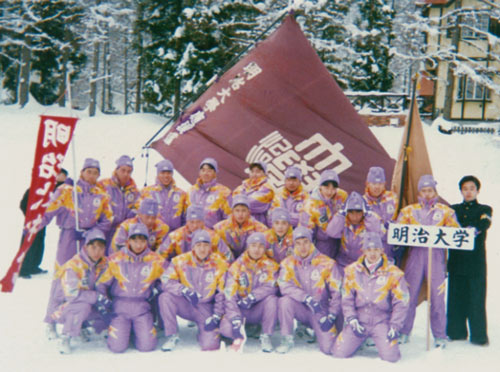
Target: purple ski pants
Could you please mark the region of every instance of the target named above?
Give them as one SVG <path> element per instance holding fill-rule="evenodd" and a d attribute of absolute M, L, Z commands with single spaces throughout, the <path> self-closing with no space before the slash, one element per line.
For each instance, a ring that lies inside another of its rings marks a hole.
<path fill-rule="evenodd" d="M 153 322 L 153 315 L 150 309 L 150 306 L 145 299 L 136 299 L 116 298 L 113 304 L 113 308 L 116 315 L 111 321 L 109 328 L 107 343 L 109 348 L 112 352 L 119 353 L 123 352 L 128 348 L 131 334 L 133 331 L 135 345 L 138 350 L 144 352 L 151 351 L 155 349 L 157 345 L 156 331 Z"/>
<path fill-rule="evenodd" d="M 321 351 L 326 354 L 330 354 L 333 343 L 336 335 L 330 331 L 324 333 L 319 327 L 319 319 L 326 314 L 313 314 L 306 305 L 295 300 L 288 296 L 284 296 L 278 299 L 278 317 L 282 336 L 293 335 L 294 318 L 295 319 L 309 327 L 313 328 Z"/>
<path fill-rule="evenodd" d="M 274 331 L 278 315 L 278 298 L 274 295 L 270 295 L 257 303 L 249 309 L 241 309 L 241 316 L 245 319 L 247 324 L 262 324 L 262 334 L 272 335 Z M 231 320 L 226 317 L 223 317 L 220 327 L 221 334 L 226 337 L 233 338 Z"/>
<path fill-rule="evenodd" d="M 445 289 L 446 285 L 445 280 L 445 272 L 444 253 L 442 249 L 433 249 L 432 263 L 431 292 L 431 327 L 432 333 L 435 338 L 446 338 L 446 322 L 445 299 Z M 405 269 L 405 278 L 408 284 L 410 297 L 410 301 L 408 313 L 400 333 L 409 335 L 413 327 L 415 318 L 419 292 L 424 278 L 428 278 L 428 249 L 421 247 L 412 247 L 409 254 Z"/>
<path fill-rule="evenodd" d="M 168 336 L 178 333 L 178 325 L 176 317 L 179 316 L 184 319 L 195 322 L 198 328 L 198 333 L 197 337 L 199 345 L 203 351 L 210 350 L 215 350 L 219 349 L 220 343 L 220 337 L 219 330 L 209 331 L 205 331 L 204 327 L 206 319 L 213 315 L 213 303 L 199 303 L 194 307 L 182 296 L 177 296 L 168 292 L 163 292 L 158 298 L 159 310 L 164 326 L 165 335 Z"/>
<path fill-rule="evenodd" d="M 83 322 L 87 322 L 99 333 L 107 327 L 107 325 L 102 317 L 93 307 L 93 306 L 87 303 L 69 303 L 64 309 L 58 322 L 63 324 L 62 334 L 74 337 L 79 337 Z"/>
<path fill-rule="evenodd" d="M 368 337 L 372 338 L 374 342 L 381 359 L 391 362 L 397 362 L 401 357 L 398 344 L 398 340 L 389 341 L 387 338 L 389 327 L 388 323 L 379 323 L 371 326 L 364 323 L 362 323 L 366 330 L 366 337 L 359 337 L 355 335 L 351 327 L 347 324 L 337 338 L 333 346 L 332 351 L 333 356 L 339 358 L 349 358 L 353 355 Z"/>

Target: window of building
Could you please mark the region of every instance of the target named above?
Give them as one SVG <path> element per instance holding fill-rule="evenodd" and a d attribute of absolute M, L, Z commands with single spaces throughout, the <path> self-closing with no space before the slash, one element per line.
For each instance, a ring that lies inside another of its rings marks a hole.
<path fill-rule="evenodd" d="M 486 33 L 489 31 L 489 15 L 485 14 L 470 13 L 462 17 L 462 27 L 461 27 L 463 39 L 470 39 L 487 38 L 484 34 L 476 32 L 477 29 Z"/>
<path fill-rule="evenodd" d="M 458 87 L 457 100 L 464 100 L 464 91 L 465 93 L 465 100 L 484 100 L 482 99 L 490 100 L 490 90 L 474 81 L 469 77 L 463 77 L 463 76 L 459 78 Z"/>

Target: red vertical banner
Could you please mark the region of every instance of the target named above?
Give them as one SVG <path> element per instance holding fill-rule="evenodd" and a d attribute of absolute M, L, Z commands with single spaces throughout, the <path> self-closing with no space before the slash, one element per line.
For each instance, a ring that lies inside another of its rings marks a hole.
<path fill-rule="evenodd" d="M 76 123 L 78 119 L 69 117 L 41 116 L 41 120 L 39 128 L 34 163 L 32 171 L 32 177 L 24 225 L 24 240 L 11 265 L 8 271 L 4 277 L 0 282 L 0 290 L 3 292 L 12 292 L 16 278 L 19 272 L 26 253 L 29 249 L 37 233 L 41 228 L 42 218 L 50 200 L 50 196 L 56 182 L 56 176 L 60 171 L 67 149 L 72 138 Z"/>

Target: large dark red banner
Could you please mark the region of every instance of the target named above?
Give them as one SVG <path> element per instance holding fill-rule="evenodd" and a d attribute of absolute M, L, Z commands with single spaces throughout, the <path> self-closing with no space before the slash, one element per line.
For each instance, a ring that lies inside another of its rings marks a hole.
<path fill-rule="evenodd" d="M 11 292 L 13 288 L 25 255 L 32 243 L 37 233 L 40 229 L 40 225 L 56 181 L 56 176 L 60 171 L 67 149 L 72 137 L 77 120 L 77 118 L 48 116 L 41 116 L 41 122 L 39 128 L 30 188 L 24 226 L 24 231 L 25 237 L 22 245 L 16 255 L 6 275 L 0 282 L 0 288 L 2 292 Z"/>
<path fill-rule="evenodd" d="M 394 163 L 369 129 L 327 70 L 292 16 L 288 16 L 277 30 L 222 76 L 188 109 L 163 138 L 153 143 L 152 147 L 171 160 L 178 171 L 192 183 L 196 180 L 200 160 L 209 156 L 218 160 L 220 170 L 218 181 L 232 188 L 240 184 L 248 164 L 257 160 L 268 162 L 268 178 L 275 187 L 282 186 L 285 168 L 294 164 L 302 169 L 303 182 L 308 189 L 316 186 L 321 172 L 326 169 L 334 169 L 340 176 L 340 186 L 347 190 L 363 191 L 367 172 L 370 166 L 381 166 L 386 170 L 386 179 L 391 179 Z"/>

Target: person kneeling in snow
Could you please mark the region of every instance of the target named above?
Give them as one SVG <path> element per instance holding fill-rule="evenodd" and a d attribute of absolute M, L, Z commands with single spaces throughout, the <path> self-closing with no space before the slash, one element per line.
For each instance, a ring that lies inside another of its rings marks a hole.
<path fill-rule="evenodd" d="M 51 316 L 53 320 L 64 325 L 60 339 L 59 350 L 62 354 L 71 353 L 70 340 L 81 335 L 84 339 L 88 338 L 88 327 L 81 327 L 85 324 L 99 333 L 106 328 L 111 302 L 106 296 L 96 291 L 95 284 L 97 280 L 107 267 L 107 263 L 105 255 L 106 247 L 105 233 L 95 227 L 87 233 L 83 249 L 62 266 L 60 279 L 57 284 L 56 297 L 61 298 L 62 302 Z"/>
<path fill-rule="evenodd" d="M 203 350 L 214 350 L 220 347 L 220 336 L 218 330 L 221 319 L 224 313 L 224 289 L 225 277 L 228 266 L 227 262 L 217 253 L 212 251 L 210 234 L 204 230 L 196 230 L 192 240 L 192 250 L 173 258 L 170 265 L 161 279 L 163 292 L 158 299 L 160 315 L 164 323 L 164 329 L 167 340 L 162 346 L 162 351 L 173 351 L 180 339 L 178 333 L 178 326 L 176 318 L 178 316 L 196 323 L 198 327 L 198 342 Z"/>
<path fill-rule="evenodd" d="M 357 261 L 346 267 L 342 291 L 342 308 L 347 324 L 339 335 L 332 349 L 332 353 L 335 357 L 347 358 L 352 356 L 368 337 L 372 338 L 381 358 L 386 361 L 395 362 L 401 358 L 398 343 L 399 331 L 403 325 L 409 306 L 409 290 L 402 271 L 390 262 L 384 252 L 384 247 L 379 234 L 372 232 L 367 232 L 364 237 L 363 248 L 363 254 Z"/>
<path fill-rule="evenodd" d="M 262 324 L 262 332 L 260 336 L 261 348 L 263 352 L 271 352 L 273 348 L 271 342 L 271 336 L 276 325 L 278 300 L 277 296 L 277 282 L 279 265 L 265 254 L 266 248 L 266 241 L 263 233 L 254 232 L 247 241 L 247 249 L 229 268 L 225 289 L 226 303 L 226 312 L 221 324 L 221 334 L 236 341 L 232 344 L 236 346 L 243 341 L 244 337 L 241 332 L 243 320 L 250 324 Z"/>
<path fill-rule="evenodd" d="M 154 296 L 155 286 L 164 270 L 164 261 L 162 257 L 148 248 L 148 229 L 145 225 L 138 223 L 130 227 L 127 246 L 109 257 L 108 269 L 104 272 L 97 284 L 99 291 L 103 293 L 109 289 L 113 301 L 112 305 L 114 316 L 109 327 L 107 343 L 110 350 L 117 353 L 123 352 L 128 348 L 131 332 L 134 334 L 136 348 L 140 351 L 151 351 L 155 349 L 157 344 L 156 330 L 153 323 L 154 319 L 149 300 Z"/>
<path fill-rule="evenodd" d="M 336 318 L 340 312 L 341 294 L 340 296 L 341 274 L 335 261 L 325 255 L 320 253 L 312 243 L 312 233 L 306 228 L 300 226 L 295 229 L 293 234 L 294 242 L 294 254 L 282 260 L 280 268 L 279 287 L 283 297 L 279 298 L 278 307 L 278 315 L 282 337 L 281 345 L 277 349 L 277 353 L 286 353 L 294 346 L 293 335 L 294 318 L 315 330 L 321 352 L 329 354 L 337 332 L 335 325 Z"/>

